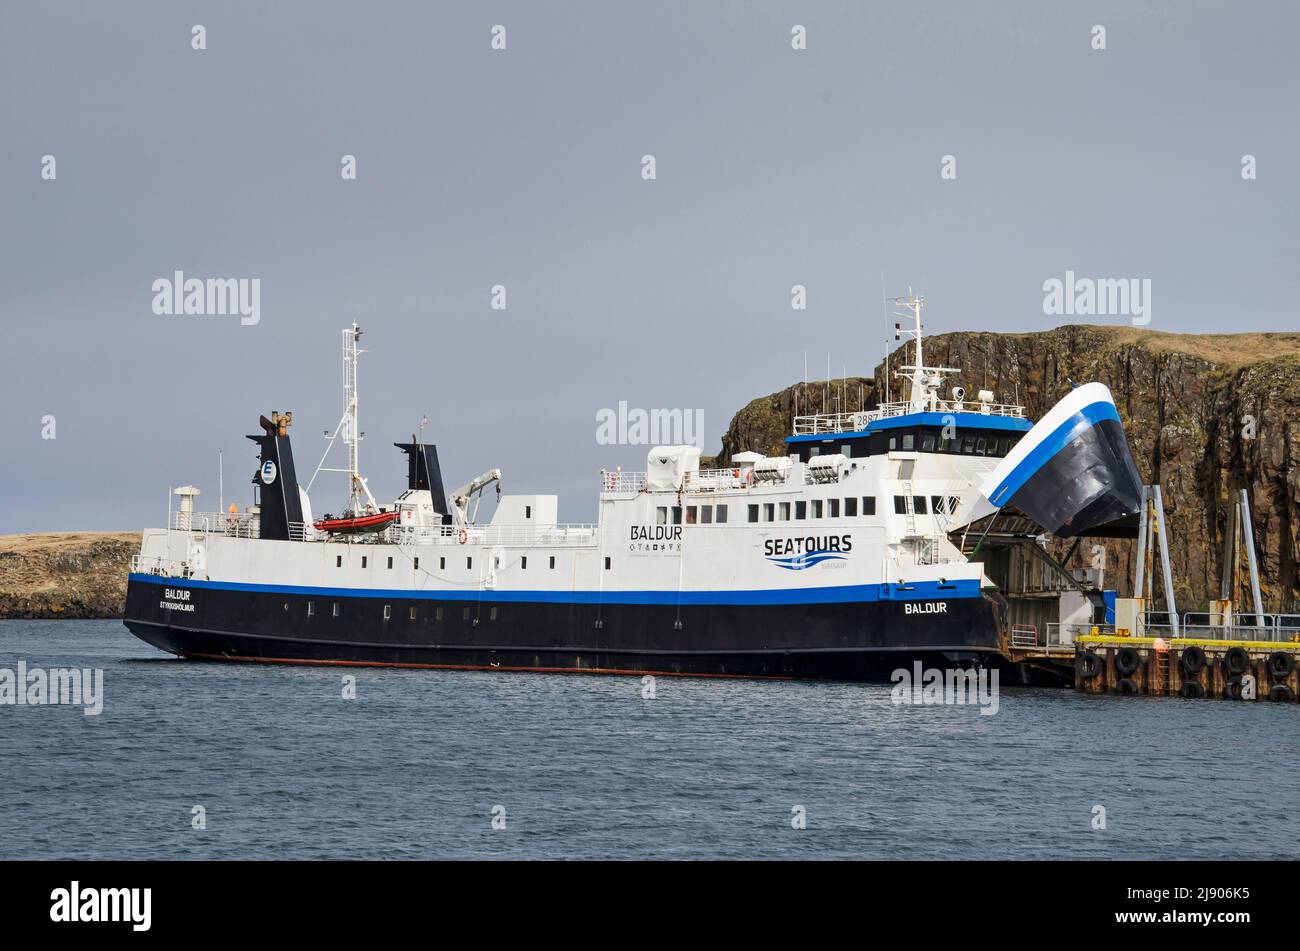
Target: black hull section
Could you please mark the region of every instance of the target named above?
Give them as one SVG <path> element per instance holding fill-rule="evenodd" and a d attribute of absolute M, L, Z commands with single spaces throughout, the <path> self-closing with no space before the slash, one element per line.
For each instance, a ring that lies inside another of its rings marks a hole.
<path fill-rule="evenodd" d="M 191 658 L 278 663 L 749 677 L 887 680 L 891 671 L 921 659 L 928 667 L 1001 663 L 994 604 L 983 596 L 936 600 L 923 614 L 915 603 L 894 601 L 783 605 L 651 605 L 494 602 L 489 599 L 466 601 L 309 595 L 189 588 L 178 578 L 167 586 L 133 580 L 129 585 L 125 624 L 139 638 L 167 652 Z"/>

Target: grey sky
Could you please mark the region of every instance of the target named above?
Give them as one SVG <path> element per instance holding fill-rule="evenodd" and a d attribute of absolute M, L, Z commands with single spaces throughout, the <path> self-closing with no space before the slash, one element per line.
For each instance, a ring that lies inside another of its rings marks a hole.
<path fill-rule="evenodd" d="M 363 465 L 381 499 L 402 487 L 402 456 L 390 446 L 428 413 L 450 485 L 499 465 L 508 491 L 560 492 L 562 519 L 591 520 L 601 465 L 643 469 L 645 448 L 597 446 L 595 412 L 617 406 L 704 408 L 707 452 L 743 402 L 799 379 L 806 349 L 811 372 L 866 373 L 882 356 L 881 270 L 892 294 L 914 283 L 929 296 L 928 329 L 1034 330 L 1066 321 L 1043 316 L 1042 282 L 1072 269 L 1085 276 L 1151 278 L 1153 330 L 1296 330 L 1300 13 L 1289 3 L 541 3 L 10 3 L 0 6 L 0 400 L 0 531 L 138 528 L 162 523 L 168 485 L 198 483 L 201 509 L 216 507 L 216 450 L 226 451 L 226 500 L 249 504 L 256 415 L 292 408 L 297 462 L 305 482 L 341 409 L 338 330 L 356 318 L 366 331 L 362 369 Z M 189 276 L 261 278 L 261 322 L 153 315 L 151 283 L 180 269 Z M 344 491 L 337 477 L 312 491 L 317 512 L 336 506 Z M 790 286 L 808 287 L 808 310 L 790 310 Z M 489 309 L 489 288 L 506 285 L 508 310 Z M 656 156 L 658 181 L 641 181 L 640 157 Z M 492 25 L 506 25 L 508 50 L 489 49 Z M 791 25 L 807 26 L 808 50 L 791 50 Z M 1258 181 L 1241 180 L 1241 156 L 1257 156 Z M 357 156 L 358 180 L 341 180 L 340 157 Z M 940 181 L 942 155 L 956 155 L 957 180 Z M 1093 24 L 1107 27 L 1107 50 L 1089 48 Z M 189 48 L 194 23 L 207 27 L 207 50 Z M 41 180 L 42 155 L 57 157 L 57 180 Z M 57 417 L 57 439 L 40 438 L 44 415 Z"/>

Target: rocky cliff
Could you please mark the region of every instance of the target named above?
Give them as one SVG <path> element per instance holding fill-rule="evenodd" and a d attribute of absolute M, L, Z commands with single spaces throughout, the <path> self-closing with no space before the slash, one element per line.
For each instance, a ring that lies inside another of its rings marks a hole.
<path fill-rule="evenodd" d="M 995 391 L 998 401 L 1023 403 L 1031 418 L 1038 418 L 1068 390 L 1070 382 L 1102 381 L 1113 391 L 1139 471 L 1147 482 L 1162 484 L 1179 608 L 1193 610 L 1218 595 L 1222 540 L 1236 490 L 1246 487 L 1251 501 L 1266 610 L 1300 611 L 1300 342 L 1300 333 L 1205 335 L 1169 334 L 1129 327 L 1067 326 L 1048 331 L 1022 334 L 956 333 L 926 338 L 926 364 L 963 368 L 948 384 Z M 839 383 L 800 384 L 751 402 L 736 415 L 723 438 L 722 459 L 745 449 L 783 455 L 782 439 L 790 432 L 797 397 L 801 412 L 818 412 Z M 1133 542 L 1106 540 L 1108 583 L 1126 593 L 1132 578 Z M 845 390 L 855 394 L 859 382 L 868 407 L 884 387 L 883 367 L 877 367 L 874 380 L 851 380 Z M 1075 562 L 1080 565 L 1092 546 L 1083 544 Z"/>
<path fill-rule="evenodd" d="M 139 551 L 141 535 L 133 533 L 75 532 L 0 536 L 0 618 L 113 618 L 122 616 L 131 557 Z"/>

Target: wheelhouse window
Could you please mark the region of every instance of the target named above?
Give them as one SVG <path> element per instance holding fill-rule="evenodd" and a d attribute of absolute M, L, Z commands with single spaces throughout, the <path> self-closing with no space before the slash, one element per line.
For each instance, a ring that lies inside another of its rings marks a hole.
<path fill-rule="evenodd" d="M 795 520 L 804 520 L 807 516 L 807 505 L 806 501 L 800 500 L 795 503 Z"/>
<path fill-rule="evenodd" d="M 790 521 L 790 502 L 779 502 L 780 521 Z"/>
<path fill-rule="evenodd" d="M 701 507 L 701 524 L 712 524 L 714 511 L 712 505 L 706 505 Z"/>
<path fill-rule="evenodd" d="M 673 506 L 671 510 L 672 516 L 672 525 L 678 525 L 682 524 L 682 510 L 681 506 Z"/>
<path fill-rule="evenodd" d="M 765 522 L 772 522 L 775 518 L 775 503 L 764 503 L 762 511 L 763 515 L 762 520 Z"/>
<path fill-rule="evenodd" d="M 857 513 L 857 497 L 844 498 L 844 513 L 846 517 L 856 517 Z"/>
<path fill-rule="evenodd" d="M 906 514 L 906 500 L 904 496 L 898 495 L 894 497 L 894 510 L 895 514 Z"/>
<path fill-rule="evenodd" d="M 728 505 L 723 504 L 716 506 L 716 522 L 719 524 L 727 523 L 728 517 Z"/>
<path fill-rule="evenodd" d="M 812 500 L 811 504 L 812 510 L 812 518 L 823 518 L 823 501 L 819 499 L 815 500 Z"/>
<path fill-rule="evenodd" d="M 868 497 L 862 497 L 862 515 L 876 515 L 876 500 L 874 496 L 870 496 Z"/>
<path fill-rule="evenodd" d="M 757 523 L 759 520 L 759 504 L 749 504 L 747 507 L 747 521 L 751 523 Z"/>
<path fill-rule="evenodd" d="M 918 495 L 913 497 L 913 505 L 914 513 L 917 514 L 923 515 L 927 514 L 927 506 L 926 497 Z"/>
<path fill-rule="evenodd" d="M 691 525 L 696 524 L 698 520 L 698 510 L 697 506 L 686 506 L 686 524 Z"/>
<path fill-rule="evenodd" d="M 656 525 L 667 525 L 667 506 L 660 506 L 656 508 Z"/>
<path fill-rule="evenodd" d="M 833 518 L 838 518 L 840 514 L 840 501 L 837 497 L 827 500 L 828 512 L 828 517 Z"/>

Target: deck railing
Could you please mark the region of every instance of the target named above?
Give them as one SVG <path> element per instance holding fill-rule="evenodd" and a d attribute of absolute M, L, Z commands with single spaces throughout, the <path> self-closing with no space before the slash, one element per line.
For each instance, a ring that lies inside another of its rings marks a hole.
<path fill-rule="evenodd" d="M 592 547 L 598 543 L 598 526 L 589 522 L 546 526 L 526 525 L 469 525 L 465 526 L 445 525 L 428 527 L 394 526 L 385 530 L 378 538 L 380 542 L 405 546 L 444 546 L 457 547 L 470 544 L 482 546 Z"/>
<path fill-rule="evenodd" d="M 1016 404 L 984 403 L 977 401 L 960 401 L 936 399 L 919 410 L 908 401 L 885 403 L 876 409 L 851 413 L 817 414 L 796 416 L 794 423 L 794 435 L 809 435 L 832 434 L 859 431 L 874 421 L 902 416 L 917 412 L 961 413 L 1007 417 L 1024 419 L 1024 407 Z"/>

